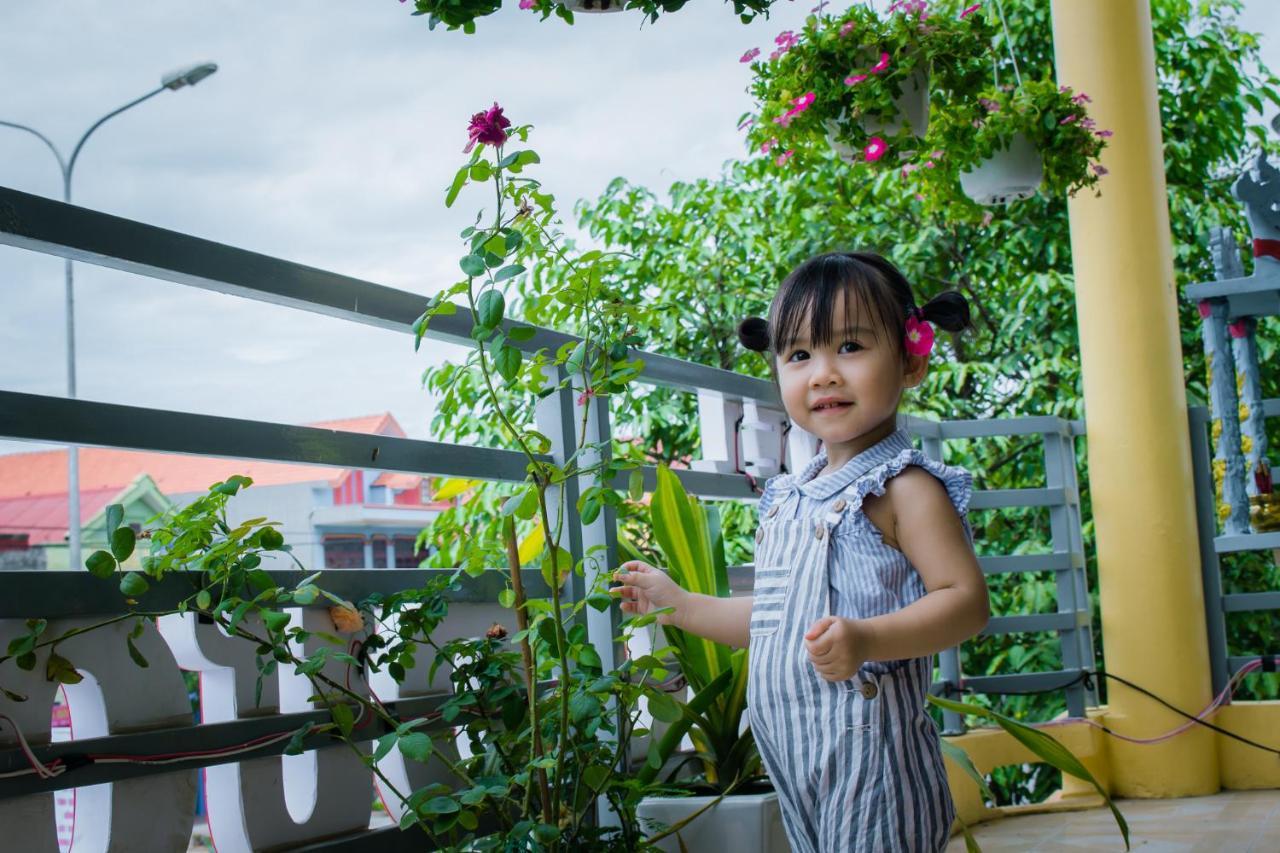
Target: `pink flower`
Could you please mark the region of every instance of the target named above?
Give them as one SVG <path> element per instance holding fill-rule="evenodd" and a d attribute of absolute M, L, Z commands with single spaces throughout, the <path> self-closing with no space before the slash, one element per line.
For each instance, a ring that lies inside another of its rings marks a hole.
<path fill-rule="evenodd" d="M 845 78 L 844 81 L 845 85 L 852 86 L 864 81 L 869 78 L 864 74 L 860 74 L 858 75 L 852 75 Z"/>
<path fill-rule="evenodd" d="M 525 10 L 532 9 L 535 3 L 535 0 L 520 0 L 519 7 L 521 10 Z"/>
<path fill-rule="evenodd" d="M 783 51 L 779 50 L 774 50 L 769 56 L 769 61 L 775 61 L 782 55 Z"/>
<path fill-rule="evenodd" d="M 780 167 L 786 163 L 795 153 L 794 149 L 789 149 L 778 156 L 775 160 L 775 164 Z"/>
<path fill-rule="evenodd" d="M 940 150 L 935 150 L 931 152 L 930 156 L 935 159 L 939 159 L 943 156 L 943 152 Z"/>
<path fill-rule="evenodd" d="M 1228 329 L 1232 338 L 1240 339 L 1246 337 L 1247 333 L 1246 323 L 1245 319 L 1240 319 L 1229 324 Z"/>
<path fill-rule="evenodd" d="M 1207 300 L 1200 300 L 1197 304 L 1197 308 L 1199 315 L 1202 319 L 1207 319 L 1211 314 L 1210 302 Z"/>
<path fill-rule="evenodd" d="M 792 31 L 787 30 L 779 34 L 775 39 L 775 44 L 777 44 L 780 50 L 784 52 L 794 47 L 799 41 L 799 37 L 795 35 Z"/>
<path fill-rule="evenodd" d="M 591 397 L 596 396 L 596 390 L 588 386 L 577 398 L 577 406 L 585 406 Z"/>
<path fill-rule="evenodd" d="M 775 138 L 763 142 L 760 147 L 761 153 L 768 153 L 779 141 Z"/>
<path fill-rule="evenodd" d="M 987 211 L 983 216 L 981 223 L 982 227 L 988 227 L 992 223 L 994 216 L 993 212 Z"/>
<path fill-rule="evenodd" d="M 1095 134 L 1100 138 L 1110 138 L 1115 134 L 1110 130 L 1101 130 Z"/>
<path fill-rule="evenodd" d="M 811 91 L 797 98 L 792 101 L 794 111 L 798 113 L 802 112 L 812 104 L 816 98 L 815 93 Z"/>
<path fill-rule="evenodd" d="M 745 52 L 740 59 L 740 62 L 745 63 L 750 62 L 756 58 L 760 53 L 760 49 L 757 47 L 753 47 L 753 48 Z"/>
<path fill-rule="evenodd" d="M 882 52 L 881 56 L 876 65 L 869 69 L 869 74 L 876 74 L 888 68 L 890 60 L 890 55 L 886 52 Z"/>
<path fill-rule="evenodd" d="M 929 169 L 933 169 L 937 166 L 933 160 L 929 160 L 923 164 L 923 168 Z"/>
<path fill-rule="evenodd" d="M 1072 102 L 1078 105 L 1086 103 L 1091 103 L 1092 99 L 1085 93 L 1079 93 L 1071 98 Z"/>
<path fill-rule="evenodd" d="M 874 162 L 880 159 L 887 152 L 887 146 L 884 140 L 877 136 L 872 136 L 865 148 L 863 153 L 865 162 Z"/>
<path fill-rule="evenodd" d="M 1077 115 L 1073 114 L 1066 117 L 1059 122 L 1059 125 L 1064 125 L 1075 122 L 1077 119 Z"/>
<path fill-rule="evenodd" d="M 919 356 L 928 355 L 934 345 L 934 331 L 931 324 L 927 320 L 918 319 L 914 316 L 909 316 L 906 321 L 905 327 L 904 344 L 906 351 L 910 354 Z"/>
<path fill-rule="evenodd" d="M 839 31 L 839 36 L 842 37 L 847 36 L 856 26 L 856 21 L 851 20 L 842 25 Z"/>
<path fill-rule="evenodd" d="M 971 14 L 980 9 L 982 3 L 975 3 L 962 11 L 958 18 L 962 20 Z"/>
<path fill-rule="evenodd" d="M 1109 173 L 1109 170 L 1100 164 L 1093 164 L 1092 168 L 1095 173 L 1099 176 L 1103 176 Z"/>
<path fill-rule="evenodd" d="M 477 142 L 500 147 L 507 140 L 508 136 L 504 129 L 510 126 L 510 121 L 503 116 L 501 107 L 496 103 L 488 110 L 474 114 L 470 121 L 468 131 L 470 139 L 462 153 L 469 153 Z"/>
<path fill-rule="evenodd" d="M 1080 125 L 1084 128 L 1088 130 L 1094 130 L 1096 127 L 1096 122 L 1094 119 L 1086 117 L 1080 121 Z"/>
<path fill-rule="evenodd" d="M 901 171 L 901 176 L 904 178 L 908 177 L 911 173 L 915 171 L 919 168 L 916 164 L 909 163 L 904 165 Z"/>
<path fill-rule="evenodd" d="M 1001 110 L 999 103 L 991 99 L 985 98 L 978 98 L 979 102 L 984 109 L 989 113 L 995 113 Z"/>

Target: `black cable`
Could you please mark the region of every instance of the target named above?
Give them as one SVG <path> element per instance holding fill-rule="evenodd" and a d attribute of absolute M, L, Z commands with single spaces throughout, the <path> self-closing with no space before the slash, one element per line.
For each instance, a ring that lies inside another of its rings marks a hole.
<path fill-rule="evenodd" d="M 1104 670 L 1081 670 L 1077 677 L 1060 685 L 1032 690 L 1021 691 L 1003 690 L 987 690 L 982 692 L 992 695 L 1028 696 L 1054 692 L 1068 688 L 1082 682 L 1091 690 L 1093 677 L 1098 676 L 1111 679 L 1131 688 L 1154 700 L 1168 709 L 1206 728 L 1255 748 L 1280 756 L 1280 750 L 1249 739 L 1204 720 L 1173 705 L 1159 696 L 1127 679 Z M 1118 733 L 1095 721 L 1094 724 L 1104 732 L 1119 737 Z M 957 691 L 963 695 L 966 691 L 962 687 Z"/>

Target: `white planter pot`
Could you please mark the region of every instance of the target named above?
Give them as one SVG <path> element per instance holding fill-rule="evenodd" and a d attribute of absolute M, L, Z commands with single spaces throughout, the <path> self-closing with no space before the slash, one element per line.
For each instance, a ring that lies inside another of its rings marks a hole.
<path fill-rule="evenodd" d="M 903 84 L 901 93 L 894 101 L 897 112 L 897 118 L 884 122 L 869 117 L 861 119 L 860 124 L 869 135 L 895 135 L 909 124 L 913 136 L 922 137 L 927 133 L 929 121 L 929 69 L 919 68 Z M 839 126 L 836 120 L 825 121 L 828 143 L 840 158 L 851 163 L 863 162 L 864 157 L 862 151 L 838 139 Z"/>
<path fill-rule="evenodd" d="M 758 794 L 732 794 L 701 814 L 679 831 L 679 841 L 675 833 L 657 842 L 660 848 L 671 853 L 680 853 L 680 841 L 690 853 L 790 853 L 776 792 Z M 637 809 L 639 818 L 656 820 L 669 826 L 685 818 L 715 799 L 712 795 L 679 798 L 649 797 L 642 800 Z"/>
<path fill-rule="evenodd" d="M 971 171 L 962 172 L 959 177 L 962 190 L 970 198 L 981 205 L 1000 205 L 1027 198 L 1036 194 L 1043 178 L 1043 166 L 1040 154 L 1023 133 L 1013 136 L 1009 148 L 997 152 L 989 159 L 984 161 Z"/>

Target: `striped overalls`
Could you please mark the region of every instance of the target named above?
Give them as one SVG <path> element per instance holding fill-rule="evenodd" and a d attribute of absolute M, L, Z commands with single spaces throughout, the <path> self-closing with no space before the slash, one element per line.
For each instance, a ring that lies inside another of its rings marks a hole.
<path fill-rule="evenodd" d="M 787 834 L 794 853 L 834 853 L 838 851 L 927 851 L 944 849 L 954 814 L 934 722 L 926 715 L 924 698 L 932 676 L 932 658 L 867 663 L 852 679 L 832 683 L 818 676 L 809 660 L 802 635 L 825 614 L 863 619 L 901 609 L 926 593 L 923 582 L 903 553 L 887 545 L 860 507 L 867 494 L 884 494 L 886 481 L 909 465 L 921 466 L 942 481 L 963 520 L 972 490 L 969 472 L 931 460 L 912 448 L 910 439 L 901 429 L 855 457 L 834 473 L 815 479 L 827 460 L 822 453 L 802 473 L 772 478 L 761 500 L 749 652 L 749 720 L 765 767 L 778 793 Z"/>

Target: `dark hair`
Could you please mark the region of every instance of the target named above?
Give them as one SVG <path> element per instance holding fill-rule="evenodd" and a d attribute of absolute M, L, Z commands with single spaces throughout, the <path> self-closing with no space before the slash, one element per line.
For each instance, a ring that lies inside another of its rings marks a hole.
<path fill-rule="evenodd" d="M 859 317 L 870 316 L 874 320 L 870 325 L 878 339 L 881 330 L 888 330 L 891 347 L 904 356 L 905 320 L 918 309 L 924 319 L 947 331 L 957 332 L 971 326 L 968 302 L 962 294 L 953 290 L 942 292 L 917 308 L 909 283 L 892 263 L 874 252 L 834 252 L 818 255 L 803 262 L 785 278 L 772 300 L 767 321 L 758 317 L 747 318 L 738 327 L 739 338 L 744 347 L 757 351 L 778 353 L 792 342 L 803 336 L 803 325 L 808 322 L 807 337 L 813 346 L 829 345 L 843 326 L 834 316 L 840 295 L 846 294 L 845 310 L 848 327 L 859 326 Z"/>

